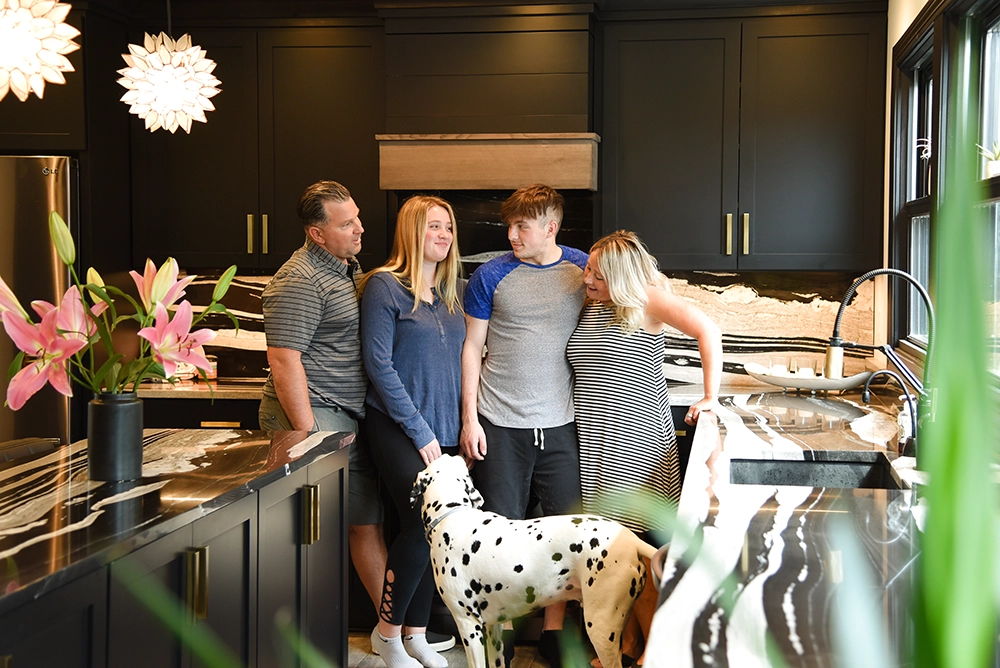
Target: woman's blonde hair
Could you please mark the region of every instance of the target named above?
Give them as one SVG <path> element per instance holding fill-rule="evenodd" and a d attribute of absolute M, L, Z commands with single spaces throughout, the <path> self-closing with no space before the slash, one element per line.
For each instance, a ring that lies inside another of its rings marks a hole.
<path fill-rule="evenodd" d="M 648 300 L 647 287 L 652 286 L 668 289 L 666 279 L 659 271 L 657 263 L 643 243 L 633 232 L 618 230 L 598 240 L 592 247 L 590 253 L 596 257 L 597 270 L 603 277 L 610 294 L 614 314 L 613 323 L 619 325 L 627 335 L 641 329 Z"/>
<path fill-rule="evenodd" d="M 462 309 L 457 292 L 457 282 L 461 275 L 461 266 L 458 248 L 457 226 L 453 209 L 447 201 L 435 196 L 416 195 L 406 200 L 398 212 L 392 251 L 386 264 L 368 273 L 362 279 L 358 290 L 362 291 L 372 275 L 383 272 L 389 273 L 414 296 L 413 312 L 419 307 L 421 290 L 424 284 L 424 245 L 429 209 L 436 206 L 447 211 L 452 226 L 453 240 L 446 258 L 438 263 L 434 288 L 450 314 Z"/>

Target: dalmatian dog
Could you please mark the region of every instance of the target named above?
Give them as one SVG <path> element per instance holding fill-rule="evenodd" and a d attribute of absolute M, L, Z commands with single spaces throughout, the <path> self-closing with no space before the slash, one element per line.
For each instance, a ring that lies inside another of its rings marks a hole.
<path fill-rule="evenodd" d="M 604 668 L 622 668 L 620 637 L 635 601 L 644 586 L 646 570 L 641 557 L 652 558 L 656 549 L 616 522 L 592 515 L 567 515 L 528 520 L 510 520 L 497 514 L 481 510 L 483 498 L 474 486 L 463 458 L 443 455 L 418 474 L 411 496 L 411 505 L 421 508 L 436 586 L 454 618 L 465 646 L 469 668 L 504 666 L 502 632 L 503 623 L 559 601 L 578 600 L 582 603 L 586 630 Z"/>

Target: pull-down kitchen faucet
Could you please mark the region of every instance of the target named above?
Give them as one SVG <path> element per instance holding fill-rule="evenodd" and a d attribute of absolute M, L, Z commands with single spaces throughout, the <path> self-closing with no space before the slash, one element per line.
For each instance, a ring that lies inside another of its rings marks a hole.
<path fill-rule="evenodd" d="M 843 349 L 879 350 L 897 369 L 902 377 L 900 380 L 894 373 L 876 372 L 869 381 L 880 373 L 896 378 L 900 382 L 909 402 L 909 392 L 903 379 L 912 387 L 922 400 L 928 399 L 928 393 L 922 382 L 907 366 L 900 356 L 887 344 L 877 346 L 845 341 L 840 337 L 840 326 L 844 312 L 860 284 L 879 275 L 887 274 L 905 279 L 915 288 L 922 298 L 928 313 L 928 342 L 924 365 L 925 370 L 929 367 L 935 335 L 936 324 L 933 306 L 926 290 L 913 276 L 900 270 L 889 268 L 874 269 L 863 275 L 854 282 L 845 294 L 837 314 L 832 335 L 827 349 L 823 374 L 828 378 L 843 378 Z M 916 440 L 916 428 L 911 437 L 911 447 Z M 915 425 L 918 421 L 915 410 L 912 417 Z M 868 382 L 864 388 L 867 393 Z"/>

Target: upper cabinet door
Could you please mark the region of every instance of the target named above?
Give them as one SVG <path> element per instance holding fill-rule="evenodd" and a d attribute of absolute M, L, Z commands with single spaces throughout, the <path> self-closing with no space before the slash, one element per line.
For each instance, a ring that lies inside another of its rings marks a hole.
<path fill-rule="evenodd" d="M 739 151 L 740 21 L 721 20 L 690 22 L 674 21 L 612 24 L 606 30 L 602 190 L 604 233 L 620 228 L 634 231 L 644 240 L 664 268 L 735 269 Z"/>
<path fill-rule="evenodd" d="M 256 37 L 254 32 L 206 30 L 194 30 L 191 37 L 217 65 L 214 73 L 221 82 L 220 93 L 211 100 L 216 109 L 206 113 L 207 123 L 193 123 L 190 135 L 179 129 L 173 134 L 161 129 L 151 133 L 143 128 L 143 121 L 133 118 L 133 192 L 134 264 L 140 267 L 148 255 L 157 263 L 170 256 L 176 258 L 182 268 L 189 271 L 227 267 L 236 263 L 240 268 L 257 267 L 257 255 L 247 216 L 257 216 L 258 187 Z"/>
<path fill-rule="evenodd" d="M 384 127 L 385 101 L 383 35 L 380 28 L 316 28 L 261 30 L 259 39 L 260 123 L 260 216 L 267 216 L 267 234 L 261 238 L 260 267 L 270 269 L 278 268 L 304 241 L 304 232 L 296 213 L 298 200 L 307 186 L 319 180 L 335 180 L 348 188 L 360 209 L 361 222 L 367 223 L 360 260 L 364 268 L 371 268 L 366 256 L 384 257 L 386 196 L 378 188 L 378 146 L 374 136 Z"/>
<path fill-rule="evenodd" d="M 740 210 L 746 216 L 749 239 L 741 240 L 740 269 L 849 270 L 862 271 L 879 266 L 881 255 L 884 168 L 885 68 L 885 17 L 874 15 L 758 19 L 744 22 L 740 150 Z"/>

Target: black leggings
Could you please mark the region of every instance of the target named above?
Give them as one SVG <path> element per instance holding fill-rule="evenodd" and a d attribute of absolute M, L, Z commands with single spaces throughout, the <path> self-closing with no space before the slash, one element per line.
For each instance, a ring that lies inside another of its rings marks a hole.
<path fill-rule="evenodd" d="M 394 575 L 393 581 L 384 578 L 379 617 L 390 624 L 425 628 L 428 622 L 434 589 L 433 575 L 430 564 L 429 546 L 425 538 L 420 508 L 410 508 L 409 499 L 416 477 L 425 467 L 422 459 L 413 442 L 392 419 L 377 409 L 367 406 L 366 429 L 370 449 L 383 482 L 389 491 L 400 518 L 401 530 L 389 549 L 386 570 Z M 458 447 L 441 449 L 445 453 L 458 454 Z"/>

